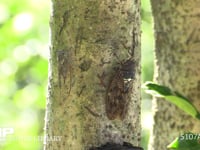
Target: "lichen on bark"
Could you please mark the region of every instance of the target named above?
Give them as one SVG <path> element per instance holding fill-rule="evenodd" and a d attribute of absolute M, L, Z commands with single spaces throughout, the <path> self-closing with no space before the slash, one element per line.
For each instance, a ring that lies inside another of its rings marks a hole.
<path fill-rule="evenodd" d="M 139 8 L 139 2 L 130 0 L 67 0 L 55 0 L 53 4 L 51 20 L 51 45 L 49 65 L 49 94 L 47 102 L 46 121 L 45 129 L 48 136 L 58 135 L 62 135 L 62 141 L 55 143 L 47 142 L 44 149 L 66 149 L 83 150 L 112 141 L 119 143 L 126 141 L 135 145 L 139 145 L 140 139 L 140 87 L 140 65 L 140 53 Z M 116 120 L 112 121 L 107 118 L 105 111 L 105 101 L 106 87 L 103 86 L 99 78 L 100 75 L 107 86 L 115 67 L 119 65 L 119 61 L 122 61 L 132 56 L 136 64 L 136 76 L 134 80 L 134 92 L 132 95 L 128 113 L 124 121 Z M 132 55 L 129 54 L 132 50 Z"/>
<path fill-rule="evenodd" d="M 198 14 L 199 14 L 199 2 L 195 0 L 187 1 L 182 0 L 180 1 L 176 0 L 176 1 L 171 0 L 167 1 L 151 0 L 152 8 L 154 18 L 155 42 L 155 53 L 156 61 L 155 78 L 158 83 L 169 87 L 175 91 L 177 91 L 182 94 L 186 97 L 190 99 L 193 104 L 200 110 L 199 99 L 199 94 L 198 83 L 200 75 L 200 67 L 199 63 L 200 51 L 199 52 L 200 46 L 199 41 L 200 37 L 199 30 L 200 26 Z M 153 99 L 154 115 L 154 126 L 153 126 L 151 139 L 149 147 L 150 150 L 165 150 L 168 144 L 171 142 L 182 133 L 189 130 L 194 133 L 199 132 L 200 123 L 196 120 L 192 118 L 176 107 L 172 105 L 165 101 L 158 99 Z"/>

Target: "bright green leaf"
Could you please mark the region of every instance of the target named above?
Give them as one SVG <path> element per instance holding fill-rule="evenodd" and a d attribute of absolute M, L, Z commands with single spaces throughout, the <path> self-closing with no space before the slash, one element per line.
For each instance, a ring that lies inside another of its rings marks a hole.
<path fill-rule="evenodd" d="M 159 85 L 152 82 L 146 82 L 145 85 L 146 92 L 154 96 L 159 97 L 165 98 L 165 99 L 178 107 L 190 115 L 195 118 L 200 119 L 200 114 L 197 110 L 195 106 L 186 98 L 179 93 L 177 92 L 172 91 L 172 90 L 165 86 Z"/>

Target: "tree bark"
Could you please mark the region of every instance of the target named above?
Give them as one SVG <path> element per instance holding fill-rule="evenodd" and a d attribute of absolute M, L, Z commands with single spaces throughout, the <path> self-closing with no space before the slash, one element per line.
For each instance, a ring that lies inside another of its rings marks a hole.
<path fill-rule="evenodd" d="M 200 53 L 200 33 L 199 10 L 200 4 L 198 0 L 192 0 L 188 1 L 180 0 L 170 0 L 166 1 L 162 0 L 151 0 L 153 14 L 154 18 L 155 41 L 155 54 L 156 58 L 155 79 L 160 84 L 167 86 L 189 98 L 191 101 L 198 109 L 200 112 L 200 103 L 199 99 L 200 95 L 200 67 L 199 63 Z M 150 142 L 149 147 L 150 150 L 165 150 L 168 144 L 172 142 L 175 138 L 185 131 L 190 131 L 195 133 L 199 133 L 200 129 L 200 122 L 184 113 L 183 111 L 165 101 L 158 99 L 153 99 L 154 115 L 154 123 Z"/>
<path fill-rule="evenodd" d="M 46 121 L 45 130 L 47 138 L 44 149 L 47 150 L 60 150 L 64 149 L 75 150 L 85 150 L 102 145 L 108 142 L 120 143 L 127 142 L 137 146 L 140 141 L 140 14 L 139 9 L 141 1 L 123 0 L 54 0 L 52 2 L 51 31 L 51 43 L 49 65 L 49 79 L 47 105 L 45 123 Z M 106 102 L 109 95 L 108 91 L 110 83 L 119 71 L 127 60 L 132 60 L 134 63 L 134 77 L 131 91 L 128 92 L 127 104 L 128 106 L 124 118 L 114 119 L 109 116 L 105 109 Z M 58 136 L 62 139 L 53 143 L 48 137 L 54 137 Z M 117 71 L 113 68 L 118 68 Z"/>

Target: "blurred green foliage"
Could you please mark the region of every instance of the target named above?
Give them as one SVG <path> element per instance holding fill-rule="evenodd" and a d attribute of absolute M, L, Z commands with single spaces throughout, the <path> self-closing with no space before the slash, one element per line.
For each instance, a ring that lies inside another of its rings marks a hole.
<path fill-rule="evenodd" d="M 1 0 L 0 3 L 0 70 L 0 78 L 0 128 L 9 127 L 14 128 L 14 134 L 11 136 L 17 138 L 15 139 L 8 138 L 6 141 L 0 141 L 0 149 L 9 150 L 17 149 L 22 150 L 34 150 L 42 148 L 42 141 L 37 140 L 37 136 L 43 135 L 46 92 L 48 62 L 47 64 L 48 53 L 49 31 L 50 1 L 46 0 Z"/>
<path fill-rule="evenodd" d="M 153 79 L 153 74 L 154 66 L 153 62 L 154 58 L 153 52 L 154 46 L 153 25 L 153 20 L 151 11 L 150 0 L 142 0 L 141 3 L 142 8 L 141 10 L 142 24 L 141 28 L 142 32 L 141 36 L 142 62 L 142 83 L 144 83 L 146 81 L 152 81 Z M 150 130 L 151 129 L 153 120 L 151 110 L 151 97 L 148 95 L 142 90 L 142 113 L 141 117 L 142 131 L 142 147 L 146 150 L 148 149 L 148 144 L 149 140 Z"/>
<path fill-rule="evenodd" d="M 141 40 L 142 56 L 142 81 L 144 84 L 144 81 L 151 81 L 153 78 L 153 58 L 154 60 L 153 51 L 154 45 L 153 28 L 153 20 L 151 12 L 150 1 L 148 0 L 142 0 L 141 5 L 142 3 L 142 16 L 141 14 L 142 20 L 142 24 L 141 28 L 142 32 Z"/>
<path fill-rule="evenodd" d="M 0 140 L 0 149 L 9 150 L 17 149 L 22 150 L 37 150 L 42 149 L 42 141 L 38 141 L 37 137 L 43 134 L 45 107 L 47 83 L 47 75 L 48 64 L 47 60 L 48 56 L 49 28 L 50 5 L 50 1 L 46 0 L 1 0 L 0 3 L 0 70 L 0 78 L 0 128 L 5 127 L 14 127 L 14 136 L 19 139 L 4 142 Z M 153 70 L 153 40 L 151 11 L 149 1 L 142 0 L 142 76 L 143 81 L 152 80 Z M 150 104 L 149 99 L 147 103 L 145 100 L 143 104 L 144 111 L 142 120 L 146 121 L 147 119 L 146 114 L 149 114 Z M 145 149 L 148 141 L 148 132 L 144 132 L 143 141 L 143 145 Z M 144 131 L 148 131 L 148 127 L 143 126 Z M 143 98 L 150 98 L 143 94 Z"/>

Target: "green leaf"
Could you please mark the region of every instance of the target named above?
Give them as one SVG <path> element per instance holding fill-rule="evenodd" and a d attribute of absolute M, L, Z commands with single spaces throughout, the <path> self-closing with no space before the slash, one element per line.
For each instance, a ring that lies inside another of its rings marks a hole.
<path fill-rule="evenodd" d="M 162 96 L 166 95 L 164 96 L 168 95 L 171 95 L 172 94 L 170 89 L 168 87 L 159 85 L 152 82 L 146 82 L 145 85 L 148 89 L 148 90 L 152 92 L 153 91 L 157 92 L 158 95 Z"/>
<path fill-rule="evenodd" d="M 167 148 L 173 150 L 200 150 L 200 134 L 196 134 L 192 133 L 188 132 L 190 133 L 185 133 L 178 137 L 170 144 L 169 144 Z"/>
<path fill-rule="evenodd" d="M 172 91 L 171 89 L 165 86 L 159 85 L 155 83 L 151 82 L 146 82 L 144 85 L 144 86 L 146 93 L 148 93 L 156 97 L 161 97 L 165 99 L 171 103 L 175 105 L 193 117 L 199 119 L 200 121 L 200 114 L 197 110 L 195 106 L 185 97 L 179 93 L 177 92 Z"/>

